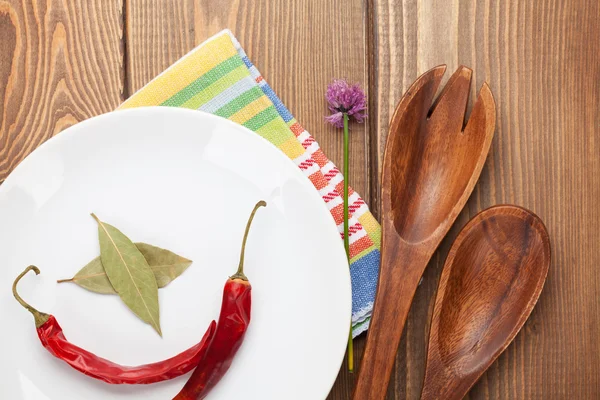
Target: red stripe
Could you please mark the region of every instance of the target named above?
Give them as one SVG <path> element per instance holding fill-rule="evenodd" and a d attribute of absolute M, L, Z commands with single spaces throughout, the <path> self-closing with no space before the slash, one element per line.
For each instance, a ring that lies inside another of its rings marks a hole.
<path fill-rule="evenodd" d="M 350 245 L 350 256 L 351 258 L 357 255 L 363 251 L 367 249 L 373 245 L 372 241 L 368 235 L 365 236 L 359 239 Z"/>
<path fill-rule="evenodd" d="M 308 160 L 303 161 L 299 164 L 299 168 L 305 170 L 314 165 L 315 163 L 315 162 L 312 158 L 306 159 Z"/>
<path fill-rule="evenodd" d="M 262 76 L 258 76 L 255 80 L 258 84 L 260 82 L 264 79 L 263 78 Z"/>
<path fill-rule="evenodd" d="M 317 149 L 312 155 L 313 159 L 316 161 L 320 168 L 323 168 L 329 161 L 328 159 L 321 149 Z"/>
<path fill-rule="evenodd" d="M 336 185 L 336 189 L 338 192 L 338 193 L 342 194 L 344 189 L 344 181 L 342 180 Z M 348 196 L 351 196 L 354 192 L 355 191 L 351 188 L 353 187 L 349 187 L 348 192 Z"/>
<path fill-rule="evenodd" d="M 315 172 L 309 176 L 309 178 L 317 190 L 320 190 L 324 188 L 328 185 L 328 181 L 325 179 L 320 171 Z"/>
<path fill-rule="evenodd" d="M 365 204 L 363 200 L 360 198 L 358 198 L 353 204 L 349 205 L 349 210 L 350 214 L 352 214 L 358 210 L 361 206 Z"/>
<path fill-rule="evenodd" d="M 338 197 L 338 194 L 335 192 L 330 192 L 327 194 L 322 196 L 326 203 Z"/>
<path fill-rule="evenodd" d="M 341 172 L 340 171 L 340 170 L 335 167 L 331 168 L 326 174 L 323 175 L 326 179 L 330 181 L 334 177 Z"/>
<path fill-rule="evenodd" d="M 353 236 L 351 235 L 363 229 L 362 225 L 360 223 L 356 223 L 356 224 L 349 227 L 349 236 Z"/>
<path fill-rule="evenodd" d="M 348 228 L 349 233 L 349 237 L 363 229 L 362 225 L 360 223 L 356 223 Z M 342 239 L 344 238 L 344 234 L 342 231 L 341 235 Z"/>
<path fill-rule="evenodd" d="M 337 225 L 338 225 L 343 222 L 343 204 L 339 204 L 330 210 L 330 212 L 332 215 L 336 224 Z"/>
<path fill-rule="evenodd" d="M 305 131 L 303 127 L 297 122 L 296 122 L 290 126 L 290 129 L 294 134 L 297 137 Z"/>
<path fill-rule="evenodd" d="M 302 144 L 305 149 L 306 149 L 315 142 L 315 139 L 311 136 L 310 136 L 305 140 L 304 140 Z"/>

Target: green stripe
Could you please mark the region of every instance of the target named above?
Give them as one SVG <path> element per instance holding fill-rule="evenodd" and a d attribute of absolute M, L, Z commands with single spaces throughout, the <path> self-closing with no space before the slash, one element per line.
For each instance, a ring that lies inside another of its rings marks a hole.
<path fill-rule="evenodd" d="M 186 87 L 161 104 L 165 106 L 174 106 L 179 107 L 199 92 L 205 89 L 216 81 L 241 65 L 245 65 L 237 53 L 235 55 L 225 60 L 203 75 L 191 83 Z"/>
<path fill-rule="evenodd" d="M 381 238 L 382 240 L 381 230 L 377 229 L 370 231 L 367 229 L 368 236 L 369 236 L 371 240 L 374 244 L 376 248 L 380 248 Z"/>
<path fill-rule="evenodd" d="M 258 86 L 254 86 L 253 88 L 243 93 L 233 100 L 216 111 L 214 114 L 225 118 L 228 118 L 252 102 L 257 99 L 264 95 L 264 93 Z"/>
<path fill-rule="evenodd" d="M 185 102 L 180 106 L 186 108 L 197 109 L 208 102 L 228 88 L 237 82 L 245 78 L 250 76 L 249 72 L 246 66 L 242 62 L 242 64 L 208 86 Z"/>
<path fill-rule="evenodd" d="M 272 105 L 257 114 L 243 124 L 246 127 L 253 131 L 256 131 L 264 125 L 276 118 L 280 116 L 279 115 L 274 105 Z"/>
<path fill-rule="evenodd" d="M 284 121 L 279 117 L 268 122 L 255 131 L 260 135 L 278 147 L 286 142 L 291 139 L 294 139 L 296 144 L 300 147 L 302 145 L 298 142 L 293 134 L 286 125 Z"/>
<path fill-rule="evenodd" d="M 354 330 L 361 327 L 362 326 L 370 321 L 371 317 L 367 317 L 365 320 L 355 325 L 353 325 L 352 329 Z"/>

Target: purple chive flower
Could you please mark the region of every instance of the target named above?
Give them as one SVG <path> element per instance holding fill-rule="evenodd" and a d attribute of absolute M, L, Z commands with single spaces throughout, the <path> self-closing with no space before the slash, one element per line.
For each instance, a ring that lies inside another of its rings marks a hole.
<path fill-rule="evenodd" d="M 324 118 L 326 121 L 339 128 L 343 128 L 344 136 L 344 153 L 343 174 L 346 178 L 343 182 L 344 232 L 343 239 L 348 261 L 350 264 L 351 258 L 349 240 L 349 189 L 347 176 L 349 176 L 349 138 L 348 123 L 351 116 L 358 122 L 362 123 L 367 116 L 366 111 L 366 96 L 359 84 L 349 85 L 347 81 L 343 79 L 336 79 L 327 87 L 326 98 L 328 103 L 328 107 L 332 114 Z M 352 328 L 351 327 L 348 342 L 348 363 L 349 371 L 353 372 L 353 353 Z"/>
<path fill-rule="evenodd" d="M 329 105 L 328 107 L 332 114 L 326 117 L 326 121 L 339 128 L 343 128 L 343 114 L 345 113 L 354 118 L 357 122 L 362 123 L 367 116 L 366 111 L 366 98 L 365 94 L 358 83 L 351 85 L 344 79 L 335 79 L 332 83 L 328 85 L 326 96 Z"/>

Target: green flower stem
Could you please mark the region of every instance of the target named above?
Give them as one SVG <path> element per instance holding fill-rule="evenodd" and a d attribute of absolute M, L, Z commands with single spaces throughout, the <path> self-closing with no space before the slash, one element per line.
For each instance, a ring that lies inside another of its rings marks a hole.
<path fill-rule="evenodd" d="M 344 137 L 344 163 L 343 167 L 344 185 L 344 193 L 343 197 L 344 205 L 344 245 L 349 265 L 350 265 L 349 234 L 349 191 L 348 187 L 349 169 L 349 132 L 348 127 L 349 117 L 347 113 L 343 113 Z M 347 348 L 348 364 L 348 368 L 351 373 L 354 369 L 352 329 L 352 324 L 350 324 L 350 328 Z"/>

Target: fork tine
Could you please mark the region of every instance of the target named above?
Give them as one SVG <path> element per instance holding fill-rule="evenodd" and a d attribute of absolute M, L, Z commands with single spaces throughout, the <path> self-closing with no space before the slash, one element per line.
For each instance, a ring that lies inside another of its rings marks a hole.
<path fill-rule="evenodd" d="M 478 97 L 464 130 L 465 135 L 468 135 L 473 132 L 483 132 L 487 135 L 495 129 L 496 109 L 495 102 L 490 88 L 487 83 L 484 82 L 479 92 Z"/>
<path fill-rule="evenodd" d="M 462 65 L 450 78 L 440 94 L 433 104 L 430 110 L 430 123 L 443 123 L 450 128 L 450 132 L 460 132 L 463 126 L 470 90 L 472 70 Z"/>
<path fill-rule="evenodd" d="M 401 118 L 405 113 L 407 109 L 414 107 L 418 115 L 415 115 L 415 121 L 420 120 L 425 118 L 428 112 L 429 106 L 432 102 L 446 70 L 446 65 L 439 65 L 422 74 L 408 89 L 398 104 L 390 121 L 390 126 L 388 140 L 393 140 L 396 134 L 403 134 L 406 127 L 401 128 L 402 123 Z M 385 146 L 387 150 L 391 146 Z"/>

